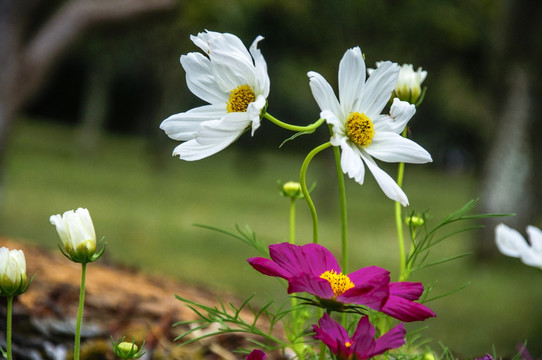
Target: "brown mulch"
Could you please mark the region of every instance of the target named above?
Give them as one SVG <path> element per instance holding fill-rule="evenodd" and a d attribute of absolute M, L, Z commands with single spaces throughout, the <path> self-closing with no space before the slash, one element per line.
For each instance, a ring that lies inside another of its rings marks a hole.
<path fill-rule="evenodd" d="M 117 340 L 125 336 L 131 341 L 133 335 L 140 344 L 145 339 L 146 359 L 241 359 L 241 355 L 232 352 L 239 347 L 251 348 L 246 338 L 236 335 L 222 336 L 181 347 L 173 340 L 180 334 L 186 331 L 186 327 L 172 325 L 178 321 L 195 320 L 195 314 L 181 302 L 175 298 L 174 294 L 211 306 L 217 303 L 217 293 L 163 277 L 153 276 L 100 260 L 87 265 L 85 305 L 83 321 L 81 359 L 115 359 L 111 349 L 111 337 Z M 15 299 L 13 321 L 13 343 L 14 359 L 68 359 L 72 357 L 73 338 L 79 295 L 81 265 L 70 262 L 61 253 L 9 239 L 0 238 L 0 246 L 24 250 L 28 275 L 37 274 L 28 291 Z M 5 349 L 5 298 L 0 309 L 0 343 Z M 240 303 L 232 295 L 218 294 L 225 302 Z"/>

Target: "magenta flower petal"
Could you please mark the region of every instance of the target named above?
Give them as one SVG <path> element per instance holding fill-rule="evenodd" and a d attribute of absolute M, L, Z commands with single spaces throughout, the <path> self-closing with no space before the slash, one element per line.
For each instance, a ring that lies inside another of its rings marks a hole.
<path fill-rule="evenodd" d="M 422 284 L 418 282 L 395 282 L 389 284 L 389 289 L 391 295 L 399 296 L 405 299 L 410 300 L 417 300 L 422 294 L 424 289 Z"/>
<path fill-rule="evenodd" d="M 290 272 L 286 270 L 273 261 L 266 258 L 258 257 L 248 258 L 247 261 L 253 268 L 262 273 L 269 276 L 274 276 L 283 278 L 287 280 L 293 275 Z"/>
<path fill-rule="evenodd" d="M 374 266 L 363 268 L 348 275 L 351 281 L 356 284 L 354 288 L 348 290 L 343 294 L 337 297 L 337 300 L 342 302 L 359 304 L 364 305 L 376 310 L 380 310 L 389 292 L 389 272 L 385 269 Z"/>
<path fill-rule="evenodd" d="M 313 325 L 313 329 L 316 334 L 314 338 L 323 342 L 335 354 L 340 354 L 346 357 L 354 352 L 346 344 L 351 341 L 347 332 L 340 324 L 335 321 L 326 313 L 319 321 L 317 325 Z"/>
<path fill-rule="evenodd" d="M 327 280 L 316 277 L 311 274 L 303 273 L 290 278 L 289 282 L 288 293 L 302 292 L 306 292 L 325 299 L 329 299 L 333 297 L 334 293 L 329 282 Z"/>
<path fill-rule="evenodd" d="M 390 295 L 390 296 L 384 305 L 381 311 L 388 315 L 405 322 L 420 321 L 424 320 L 431 317 L 435 317 L 436 315 L 432 310 L 422 304 L 411 301 L 398 296 Z"/>
<path fill-rule="evenodd" d="M 259 349 L 256 349 L 247 355 L 246 360 L 265 360 L 267 356 L 263 351 Z"/>
<path fill-rule="evenodd" d="M 376 340 L 375 346 L 373 349 L 373 354 L 375 355 L 380 354 L 391 349 L 398 348 L 405 344 L 405 340 L 406 330 L 402 323 L 397 325 L 382 336 Z"/>
<path fill-rule="evenodd" d="M 406 331 L 401 323 L 382 336 L 375 340 L 375 329 L 369 321 L 368 317 L 361 318 L 352 337 L 349 337 L 347 332 L 339 323 L 334 320 L 326 313 L 320 320 L 317 325 L 312 325 L 316 334 L 315 339 L 320 340 L 339 358 L 351 358 L 354 352 L 356 360 L 364 360 L 383 353 L 391 349 L 397 348 L 401 346 L 405 343 L 404 338 Z"/>
<path fill-rule="evenodd" d="M 302 246 L 298 246 L 287 243 L 269 245 L 270 255 L 271 259 L 285 269 L 293 274 L 300 273 L 308 273 L 319 276 L 326 271 L 333 270 L 340 273 L 340 268 L 335 258 L 331 252 L 323 246 L 316 244 L 307 244 Z"/>

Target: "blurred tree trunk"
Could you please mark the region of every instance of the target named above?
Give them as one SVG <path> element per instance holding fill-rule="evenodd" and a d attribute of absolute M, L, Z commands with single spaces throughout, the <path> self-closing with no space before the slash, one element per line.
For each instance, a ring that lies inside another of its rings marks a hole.
<path fill-rule="evenodd" d="M 106 119 L 107 111 L 109 104 L 109 92 L 112 75 L 111 62 L 108 56 L 99 56 L 97 60 L 91 68 L 90 73 L 88 77 L 81 118 L 81 125 L 79 129 L 79 143 L 84 151 L 88 153 L 96 149 L 99 143 L 101 132 Z"/>
<path fill-rule="evenodd" d="M 3 174 L 3 161 L 10 128 L 17 113 L 43 83 L 48 73 L 65 50 L 85 31 L 99 23 L 120 21 L 151 12 L 170 10 L 175 4 L 176 0 L 71 0 L 63 2 L 50 16 L 37 28 L 33 17 L 38 5 L 43 6 L 44 2 L 40 0 L 0 0 L 0 63 L 2 67 L 0 74 L 0 181 Z"/>
<path fill-rule="evenodd" d="M 542 75 L 539 67 L 541 56 L 536 51 L 541 32 L 539 27 L 542 6 L 540 2 L 524 0 L 509 2 L 505 25 L 501 26 L 502 34 L 501 54 L 497 60 L 494 83 L 495 123 L 492 137 L 493 141 L 486 158 L 484 176 L 482 182 L 482 206 L 485 213 L 516 213 L 516 216 L 503 219 L 489 219 L 485 221 L 486 229 L 476 248 L 477 257 L 488 257 L 497 250 L 494 244 L 494 228 L 500 222 L 504 222 L 508 225 L 524 233 L 526 224 L 535 224 L 540 217 L 542 198 L 541 186 L 542 178 L 541 150 L 539 139 L 542 129 L 540 111 L 540 107 L 535 100 L 535 94 L 540 94 L 540 79 Z"/>

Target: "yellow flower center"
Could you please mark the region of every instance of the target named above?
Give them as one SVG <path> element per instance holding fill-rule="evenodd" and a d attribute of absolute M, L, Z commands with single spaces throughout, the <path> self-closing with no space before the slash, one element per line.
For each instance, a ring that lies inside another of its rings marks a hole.
<path fill-rule="evenodd" d="M 366 115 L 362 113 L 355 112 L 350 114 L 347 119 L 346 126 L 346 133 L 349 139 L 356 144 L 364 148 L 368 147 L 371 143 L 374 136 L 374 129 L 373 122 Z"/>
<path fill-rule="evenodd" d="M 350 342 L 346 342 L 345 345 L 346 348 L 348 348 L 353 344 Z"/>
<path fill-rule="evenodd" d="M 329 270 L 331 271 L 327 271 L 320 275 L 320 278 L 327 280 L 330 284 L 334 293 L 335 297 L 342 294 L 355 286 L 348 276 L 342 273 L 338 273 L 333 270 Z"/>
<path fill-rule="evenodd" d="M 227 105 L 227 112 L 246 112 L 248 105 L 252 102 L 256 100 L 255 93 L 249 85 L 241 85 L 231 91 Z"/>

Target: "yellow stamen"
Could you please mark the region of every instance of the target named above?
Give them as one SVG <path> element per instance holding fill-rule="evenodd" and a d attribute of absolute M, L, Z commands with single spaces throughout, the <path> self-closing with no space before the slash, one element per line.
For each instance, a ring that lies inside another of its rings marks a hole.
<path fill-rule="evenodd" d="M 256 97 L 252 89 L 249 85 L 241 85 L 231 91 L 230 94 L 229 99 L 227 103 L 227 113 L 234 112 L 246 112 L 248 105 L 252 102 L 256 100 Z"/>
<path fill-rule="evenodd" d="M 364 148 L 368 147 L 371 143 L 374 136 L 374 129 L 373 122 L 365 114 L 356 112 L 350 114 L 347 119 L 346 126 L 346 133 L 349 139 L 356 144 Z"/>
<path fill-rule="evenodd" d="M 345 345 L 346 348 L 348 348 L 353 344 L 350 342 L 346 342 Z"/>
<path fill-rule="evenodd" d="M 333 270 L 329 270 L 331 271 L 327 271 L 320 275 L 320 278 L 327 280 L 330 284 L 334 293 L 335 297 L 342 294 L 355 286 L 348 276 L 342 273 L 338 273 Z"/>

